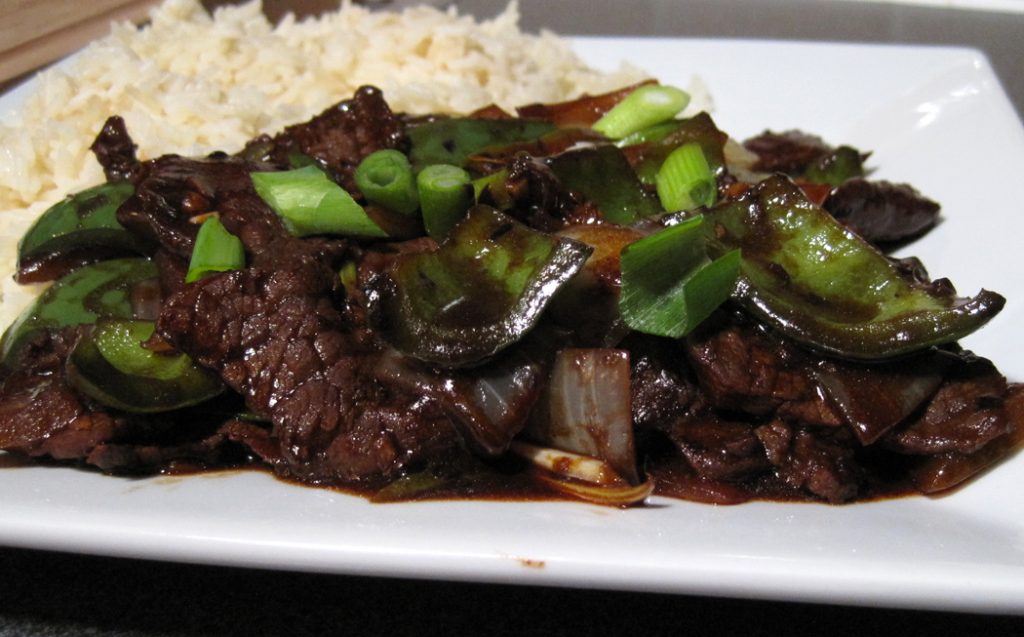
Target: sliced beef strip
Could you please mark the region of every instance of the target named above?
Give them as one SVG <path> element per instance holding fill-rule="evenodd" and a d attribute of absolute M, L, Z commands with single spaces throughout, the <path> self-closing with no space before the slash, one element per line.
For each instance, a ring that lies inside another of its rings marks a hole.
<path fill-rule="evenodd" d="M 191 221 L 193 217 L 218 210 L 225 201 L 240 193 L 244 194 L 254 192 L 249 173 L 255 168 L 243 160 L 221 156 L 204 159 L 189 159 L 174 155 L 167 155 L 141 165 L 137 175 L 135 193 L 118 208 L 118 221 L 130 230 L 159 243 L 163 249 L 185 259 L 190 257 L 194 239 L 200 225 Z"/>
<path fill-rule="evenodd" d="M 240 155 L 251 159 L 270 162 L 280 168 L 289 168 L 292 164 L 290 156 L 298 153 L 311 157 L 347 190 L 357 196 L 359 192 L 354 180 L 354 172 L 360 161 L 373 152 L 383 149 L 407 150 L 408 142 L 403 121 L 391 111 L 379 89 L 368 85 L 358 89 L 353 97 L 329 108 L 307 122 L 289 127 L 274 137 L 264 135 L 250 142 Z"/>
<path fill-rule="evenodd" d="M 107 472 L 138 473 L 161 470 L 177 460 L 211 467 L 225 458 L 224 437 L 216 433 L 216 422 L 208 428 L 203 422 L 165 418 L 158 414 L 139 416 L 107 409 L 77 394 L 67 383 L 64 362 L 77 340 L 80 328 L 67 328 L 56 331 L 40 332 L 30 347 L 21 352 L 16 371 L 5 375 L 0 385 L 0 449 L 35 456 L 45 456 L 58 460 L 83 462 Z"/>
<path fill-rule="evenodd" d="M 685 354 L 675 341 L 634 334 L 622 345 L 630 351 L 631 376 L 632 415 L 634 426 L 640 429 L 666 428 L 687 414 L 691 406 L 698 398 L 698 388 L 685 362 Z"/>
<path fill-rule="evenodd" d="M 844 428 L 803 428 L 790 425 L 781 420 L 774 420 L 757 428 L 756 435 L 761 442 L 777 478 L 792 488 L 804 490 L 830 502 L 843 502 L 855 497 L 862 482 L 862 470 L 855 458 L 856 443 L 852 439 L 852 434 Z"/>
<path fill-rule="evenodd" d="M 544 161 L 536 159 L 525 153 L 520 153 L 513 157 L 508 166 L 508 177 L 505 182 L 506 194 L 510 201 L 510 215 L 532 227 L 545 232 L 553 232 L 568 226 L 597 223 L 602 217 L 600 210 L 579 193 L 566 189 L 550 167 Z"/>
<path fill-rule="evenodd" d="M 766 131 L 759 135 L 744 141 L 743 146 L 759 157 L 752 169 L 761 172 L 780 172 L 792 175 L 802 174 L 810 164 L 822 155 L 833 149 L 820 138 L 795 130 L 778 133 Z"/>
<path fill-rule="evenodd" d="M 833 190 L 822 206 L 839 221 L 868 241 L 875 243 L 892 243 L 906 240 L 922 234 L 937 223 L 940 209 L 938 204 L 924 197 L 910 185 L 854 178 L 847 181 Z"/>
<path fill-rule="evenodd" d="M 1008 416 L 1005 404 L 1007 385 L 1005 378 L 987 360 L 967 355 L 964 360 L 932 397 L 920 415 L 905 424 L 884 439 L 885 446 L 901 453 L 920 455 L 930 455 L 951 452 L 971 454 L 1011 431 L 1013 423 Z"/>
<path fill-rule="evenodd" d="M 100 132 L 90 147 L 103 169 L 106 177 L 109 182 L 132 180 L 141 167 L 136 155 L 136 146 L 128 133 L 124 120 L 119 116 L 114 115 L 108 118 Z"/>
<path fill-rule="evenodd" d="M 452 425 L 437 406 L 419 396 L 398 393 L 368 378 L 363 371 L 374 355 L 356 343 L 331 297 L 337 276 L 309 254 L 297 254 L 279 262 L 274 270 L 257 267 L 210 277 L 186 287 L 168 299 L 157 325 L 161 334 L 201 364 L 217 371 L 229 386 L 241 394 L 251 410 L 271 420 L 280 455 L 274 466 L 278 472 L 308 481 L 347 481 L 390 475 L 440 449 L 459 444 Z"/>
<path fill-rule="evenodd" d="M 84 459 L 96 445 L 114 438 L 123 427 L 123 423 L 92 407 L 74 393 L 66 384 L 63 363 L 77 340 L 77 332 L 71 328 L 59 331 L 40 332 L 19 357 L 15 371 L 5 376 L 0 387 L 0 448 L 36 456 L 48 456 L 58 459 Z"/>
<path fill-rule="evenodd" d="M 134 444 L 111 442 L 103 442 L 95 446 L 86 457 L 86 462 L 104 471 L 120 473 L 150 473 L 163 470 L 172 469 L 177 465 L 192 468 L 222 467 L 230 464 L 226 459 L 226 436 L 219 431 L 195 441 L 185 441 L 178 443 L 148 444 Z"/>
<path fill-rule="evenodd" d="M 769 466 L 764 449 L 755 433 L 754 427 L 749 423 L 726 421 L 709 414 L 696 417 L 677 420 L 668 434 L 697 474 L 705 478 L 720 480 L 736 480 L 767 470 Z"/>
<path fill-rule="evenodd" d="M 157 258 L 165 293 L 181 286 L 202 214 L 216 213 L 227 230 L 240 239 L 251 259 L 257 264 L 271 262 L 297 251 L 326 258 L 331 266 L 346 249 L 346 242 L 318 238 L 299 241 L 291 237 L 280 218 L 256 193 L 249 174 L 260 167 L 232 157 L 222 156 L 198 160 L 172 156 L 166 156 L 144 164 L 139 176 L 135 194 L 118 211 L 119 220 L 128 227 L 161 243 Z"/>
<path fill-rule="evenodd" d="M 1024 384 L 1016 384 L 1008 386 L 1004 403 L 1005 415 L 1009 423 L 1006 433 L 996 438 L 973 453 L 968 454 L 953 450 L 923 457 L 911 471 L 911 478 L 918 489 L 925 493 L 937 493 L 953 488 L 1011 455 L 1020 451 L 1024 446 Z"/>
<path fill-rule="evenodd" d="M 710 405 L 717 409 L 746 413 L 756 417 L 777 414 L 788 419 L 819 425 L 836 426 L 844 424 L 842 416 L 826 401 L 809 371 L 811 362 L 804 353 L 780 339 L 775 338 L 744 322 L 737 322 L 720 313 L 717 319 L 708 321 L 686 339 L 686 354 Z"/>
<path fill-rule="evenodd" d="M 245 447 L 266 464 L 274 466 L 283 462 L 282 452 L 279 444 L 272 434 L 270 427 L 248 421 L 233 419 L 225 423 L 221 428 L 218 433 L 223 435 L 228 439 Z"/>

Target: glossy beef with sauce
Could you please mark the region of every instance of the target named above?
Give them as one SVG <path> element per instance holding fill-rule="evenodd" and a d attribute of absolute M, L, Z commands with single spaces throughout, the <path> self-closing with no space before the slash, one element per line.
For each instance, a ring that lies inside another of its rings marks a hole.
<path fill-rule="evenodd" d="M 724 237 L 725 208 L 772 188 L 808 196 L 798 202 L 879 244 L 906 240 L 934 226 L 939 208 L 908 186 L 866 180 L 861 165 L 868 155 L 797 133 L 763 135 L 747 142 L 756 172 L 788 174 L 754 185 L 735 176 L 721 148 L 725 138 L 706 117 L 623 153 L 587 129 L 623 96 L 531 110 L 534 118 L 411 118 L 392 114 L 379 90 L 367 88 L 310 121 L 254 140 L 235 156 L 221 153 L 202 158 L 167 156 L 140 162 L 122 120 L 112 117 L 92 145 L 110 183 L 132 186 L 115 214 L 122 230 L 146 240 L 140 259 L 155 269 L 145 296 L 140 281 L 102 284 L 125 293 L 124 307 L 68 325 L 46 318 L 43 305 L 6 335 L 0 393 L 0 449 L 123 473 L 259 464 L 301 482 L 387 492 L 397 499 L 494 492 L 496 484 L 546 497 L 556 489 L 601 502 L 595 491 L 653 492 L 701 501 L 732 503 L 753 499 L 807 499 L 838 503 L 913 491 L 932 493 L 949 488 L 1016 450 L 1022 442 L 1024 390 L 1006 381 L 993 365 L 949 341 L 885 358 L 840 355 L 777 326 L 742 290 L 774 285 L 771 275 L 798 291 L 802 280 L 775 264 L 764 281 L 742 273 L 732 296 L 681 338 L 641 332 L 620 313 L 627 246 L 688 221 L 659 207 L 649 165 L 686 143 L 701 145 L 714 173 L 717 203 L 696 209 L 712 220 L 709 247 Z M 396 151 L 423 165 L 458 156 L 478 184 L 462 222 L 445 237 L 425 235 L 421 218 L 407 219 L 393 232 L 396 217 L 357 186 L 357 167 L 381 149 Z M 210 395 L 164 407 L 109 398 L 148 373 L 147 382 L 180 382 L 174 373 L 113 364 L 127 378 L 101 392 L 87 370 L 117 321 L 148 323 L 143 356 L 155 370 L 175 356 L 196 369 Z M 257 175 L 307 170 L 343 190 L 382 229 L 381 236 L 302 233 L 257 186 Z M 916 262 L 893 263 L 878 253 L 871 262 L 914 290 L 942 322 L 965 306 L 978 326 L 1002 306 L 996 295 L 961 302 L 946 280 L 931 281 Z M 213 217 L 237 240 L 244 263 L 191 278 L 201 225 Z M 452 337 L 471 343 L 437 357 L 425 342 Z M 545 113 L 584 113 L 583 121 L 545 121 Z M 565 137 L 591 140 L 592 148 L 561 145 Z M 613 164 L 627 167 L 623 176 L 601 172 Z"/>

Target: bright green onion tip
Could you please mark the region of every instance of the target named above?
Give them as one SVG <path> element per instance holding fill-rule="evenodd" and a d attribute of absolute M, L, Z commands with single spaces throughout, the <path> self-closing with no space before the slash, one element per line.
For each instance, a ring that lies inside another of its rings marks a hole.
<path fill-rule="evenodd" d="M 620 139 L 638 131 L 673 118 L 686 107 L 690 100 L 689 94 L 672 86 L 650 85 L 638 88 L 611 109 L 592 126 L 593 130 L 611 139 Z"/>
<path fill-rule="evenodd" d="M 668 155 L 655 177 L 655 185 L 662 207 L 668 211 L 679 211 L 711 206 L 715 202 L 717 195 L 717 188 L 715 179 L 699 144 L 692 142 L 681 146 Z"/>
<path fill-rule="evenodd" d="M 242 242 L 228 231 L 215 215 L 205 220 L 199 230 L 195 240 L 188 270 L 185 279 L 185 283 L 191 283 L 213 273 L 237 270 L 245 267 L 245 256 Z"/>
<path fill-rule="evenodd" d="M 621 253 L 621 289 L 619 309 L 626 325 L 639 332 L 671 338 L 681 338 L 692 331 L 732 294 L 738 276 L 740 255 L 738 250 L 726 254 L 713 261 L 708 260 L 705 245 L 703 217 L 699 215 L 674 226 L 667 228 L 627 246 Z"/>
<path fill-rule="evenodd" d="M 255 189 L 261 198 L 281 217 L 284 224 L 292 235 L 302 237 L 316 235 L 341 235 L 367 237 L 384 237 L 388 234 L 373 221 L 347 191 L 333 181 L 315 165 L 298 169 L 278 172 L 256 172 L 249 174 Z"/>
<path fill-rule="evenodd" d="M 387 149 L 377 151 L 369 155 L 360 162 L 354 174 L 356 185 L 369 202 L 403 214 L 410 215 L 416 212 L 419 207 L 419 200 L 412 168 L 408 159 L 404 154 L 396 150 Z"/>
<path fill-rule="evenodd" d="M 425 167 L 417 177 L 417 182 L 424 225 L 427 232 L 434 239 L 441 241 L 465 215 L 473 201 L 474 191 L 470 175 L 464 170 L 456 166 L 444 164 L 436 164 Z"/>

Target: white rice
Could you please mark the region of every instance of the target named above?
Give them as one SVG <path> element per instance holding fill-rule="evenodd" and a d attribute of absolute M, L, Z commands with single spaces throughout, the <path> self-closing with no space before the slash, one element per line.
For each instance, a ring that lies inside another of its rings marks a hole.
<path fill-rule="evenodd" d="M 566 41 L 549 32 L 533 35 L 520 32 L 516 3 L 491 20 L 476 21 L 471 17 L 427 7 L 410 8 L 400 13 L 374 12 L 345 2 L 338 11 L 300 22 L 289 16 L 276 26 L 266 21 L 258 1 L 218 10 L 211 18 L 196 0 L 167 0 L 152 12 L 150 24 L 142 29 L 127 23 L 113 25 L 110 35 L 89 45 L 68 65 L 42 73 L 20 111 L 9 115 L 0 129 L 0 325 L 7 325 L 37 291 L 12 283 L 16 241 L 40 213 L 67 193 L 104 181 L 101 169 L 87 148 L 110 114 L 122 115 L 143 159 L 170 153 L 201 155 L 216 150 L 236 151 L 248 138 L 303 120 L 351 94 L 363 83 L 379 86 L 395 110 L 416 113 L 441 112 L 465 113 L 494 102 L 506 108 L 533 102 L 550 102 L 610 90 L 644 79 L 645 73 L 627 65 L 613 72 L 599 72 L 581 63 Z"/>

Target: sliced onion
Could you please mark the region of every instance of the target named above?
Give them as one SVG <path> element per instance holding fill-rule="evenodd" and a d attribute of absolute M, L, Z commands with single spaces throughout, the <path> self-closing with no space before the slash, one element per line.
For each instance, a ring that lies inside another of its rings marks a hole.
<path fill-rule="evenodd" d="M 650 480 L 635 486 L 628 485 L 619 487 L 595 486 L 584 483 L 563 480 L 539 474 L 540 479 L 562 492 L 587 501 L 602 505 L 623 507 L 641 503 L 653 492 L 654 483 Z"/>
<path fill-rule="evenodd" d="M 632 421 L 629 354 L 624 350 L 595 348 L 591 349 L 564 349 L 557 353 L 547 393 L 541 400 L 526 431 L 527 437 L 541 444 L 595 458 L 608 464 L 620 476 L 634 485 L 640 482 L 636 462 Z"/>
<path fill-rule="evenodd" d="M 637 485 L 631 484 L 621 476 L 607 463 L 595 458 L 551 448 L 538 446 L 515 440 L 510 447 L 512 451 L 543 470 L 537 474 L 541 480 L 562 492 L 595 503 L 612 506 L 627 506 L 641 502 L 653 492 L 654 483 L 650 480 Z"/>
<path fill-rule="evenodd" d="M 383 351 L 372 368 L 372 373 L 383 383 L 399 387 L 408 392 L 421 394 L 439 402 L 459 428 L 463 436 L 472 447 L 488 455 L 499 455 L 505 451 L 509 442 L 522 428 L 539 392 L 538 387 L 544 371 L 543 366 L 531 357 L 525 348 L 520 348 L 500 359 L 466 373 L 455 370 L 442 371 L 426 367 L 392 349 Z"/>

